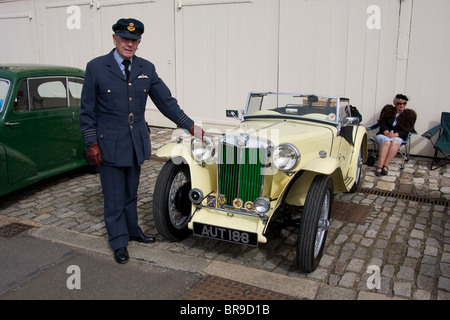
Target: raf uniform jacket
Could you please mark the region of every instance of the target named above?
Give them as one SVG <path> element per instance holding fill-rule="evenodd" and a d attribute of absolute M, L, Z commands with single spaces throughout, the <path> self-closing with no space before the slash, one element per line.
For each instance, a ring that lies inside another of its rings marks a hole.
<path fill-rule="evenodd" d="M 83 134 L 86 145 L 98 142 L 102 153 L 103 164 L 113 166 L 133 166 L 136 158 L 139 166 L 151 156 L 150 131 L 145 120 L 145 109 L 148 95 L 159 110 L 179 127 L 188 130 L 194 123 L 182 110 L 166 85 L 158 76 L 152 63 L 136 56 L 133 59 L 129 81 L 125 77 L 113 55 L 114 50 L 108 54 L 97 58 L 87 64 L 81 101 L 80 122 L 80 128 Z"/>

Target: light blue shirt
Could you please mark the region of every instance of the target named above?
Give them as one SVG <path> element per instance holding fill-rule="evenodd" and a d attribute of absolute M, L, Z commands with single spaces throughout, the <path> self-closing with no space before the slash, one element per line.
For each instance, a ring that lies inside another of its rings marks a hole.
<path fill-rule="evenodd" d="M 120 69 L 125 77 L 125 67 L 122 63 L 124 59 L 125 60 L 117 51 L 118 50 L 114 50 L 113 54 L 115 59 L 118 64 Z M 131 73 L 131 66 L 133 59 L 132 57 L 130 60 L 131 64 L 130 63 L 129 69 Z"/>

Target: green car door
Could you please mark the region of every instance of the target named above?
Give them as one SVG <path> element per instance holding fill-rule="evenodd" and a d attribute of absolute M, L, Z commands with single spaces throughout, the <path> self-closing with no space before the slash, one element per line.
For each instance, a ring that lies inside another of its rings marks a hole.
<path fill-rule="evenodd" d="M 2 191 L 6 189 L 8 185 L 8 177 L 7 172 L 6 153 L 5 148 L 0 142 L 0 196 L 2 193 Z M 2 111 L 4 110 L 6 102 L 6 98 L 8 94 L 10 87 L 10 81 L 6 79 L 0 79 L 0 116 L 2 115 Z M 0 122 L 0 132 L 2 126 Z"/>
<path fill-rule="evenodd" d="M 12 95 L 4 115 L 3 124 L 0 128 L 0 135 L 4 150 L 0 152 L 0 162 L 6 158 L 6 162 L 8 181 L 8 189 L 14 190 L 46 177 L 78 167 L 85 164 L 84 157 L 84 144 L 81 137 L 78 119 L 83 78 L 63 76 L 46 76 L 17 79 L 14 91 L 10 90 Z M 0 196 L 3 191 L 0 187 Z M 5 181 L 0 181 L 3 185 Z"/>

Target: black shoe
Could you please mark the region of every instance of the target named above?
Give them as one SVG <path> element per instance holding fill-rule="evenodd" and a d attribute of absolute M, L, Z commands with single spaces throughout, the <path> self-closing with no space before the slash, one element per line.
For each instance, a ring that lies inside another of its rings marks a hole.
<path fill-rule="evenodd" d="M 383 168 L 381 167 L 377 167 L 376 172 L 375 170 L 375 175 L 378 176 L 382 175 L 383 171 Z"/>
<path fill-rule="evenodd" d="M 142 236 L 130 236 L 129 239 L 130 241 L 134 241 L 142 243 L 146 243 L 146 244 L 150 243 L 154 243 L 156 240 L 156 238 L 155 237 L 151 237 L 144 234 L 140 235 Z"/>
<path fill-rule="evenodd" d="M 114 251 L 114 258 L 117 263 L 122 264 L 128 262 L 129 258 L 128 252 L 126 247 L 122 247 L 124 248 L 120 248 Z"/>

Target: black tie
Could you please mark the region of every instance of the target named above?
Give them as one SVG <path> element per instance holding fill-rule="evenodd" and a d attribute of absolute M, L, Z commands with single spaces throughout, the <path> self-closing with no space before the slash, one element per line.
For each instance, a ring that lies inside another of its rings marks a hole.
<path fill-rule="evenodd" d="M 128 81 L 130 76 L 130 72 L 129 67 L 131 63 L 130 60 L 123 60 L 122 63 L 125 67 L 125 73 L 127 81 Z"/>

